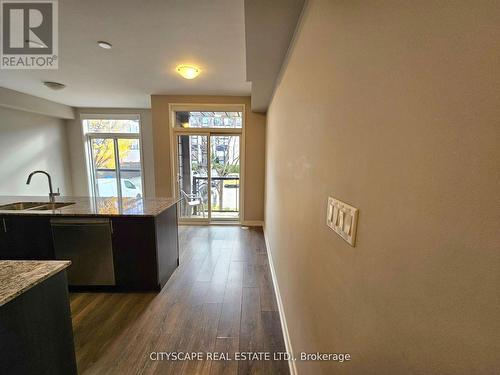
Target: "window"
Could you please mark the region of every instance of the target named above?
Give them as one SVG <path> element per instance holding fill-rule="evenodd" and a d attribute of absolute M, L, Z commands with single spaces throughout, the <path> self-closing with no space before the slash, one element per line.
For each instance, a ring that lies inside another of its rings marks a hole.
<path fill-rule="evenodd" d="M 89 178 L 93 191 L 93 195 L 99 197 L 126 197 L 141 198 L 143 194 L 143 184 L 142 161 L 140 142 L 140 121 L 139 116 L 129 116 L 116 115 L 111 117 L 97 116 L 85 116 L 82 120 L 83 129 L 85 136 L 89 165 Z"/>
<path fill-rule="evenodd" d="M 175 126 L 178 128 L 237 128 L 241 129 L 243 123 L 242 116 L 242 112 L 218 112 L 184 111 L 177 111 L 175 114 Z"/>
<path fill-rule="evenodd" d="M 139 134 L 139 119 L 88 119 L 83 120 L 84 128 L 85 133 L 116 133 L 135 134 Z"/>

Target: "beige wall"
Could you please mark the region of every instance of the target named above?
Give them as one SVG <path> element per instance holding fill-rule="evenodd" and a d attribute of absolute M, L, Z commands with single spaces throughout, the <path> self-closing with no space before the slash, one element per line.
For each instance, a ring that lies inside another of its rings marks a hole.
<path fill-rule="evenodd" d="M 28 174 L 35 170 L 45 170 L 51 175 L 54 189 L 60 188 L 61 194 L 66 195 L 72 195 L 69 154 L 64 120 L 52 117 L 11 109 L 0 107 L 0 168 L 2 172 L 0 180 L 0 195 L 19 195 L 46 196 L 49 192 L 47 178 L 41 175 L 35 176 L 30 185 L 26 185 Z"/>
<path fill-rule="evenodd" d="M 347 1 L 313 0 L 308 4 L 294 47 L 268 113 L 267 137 L 266 228 L 294 351 L 350 352 L 353 361 L 341 365 L 332 363 L 296 362 L 300 374 L 492 374 L 498 372 L 500 340 L 500 197 L 500 8 L 496 1 Z M 325 225 L 327 196 L 332 195 L 360 208 L 357 246 L 352 248 Z"/>
<path fill-rule="evenodd" d="M 172 196 L 171 164 L 169 104 L 180 103 L 215 104 L 246 104 L 245 132 L 245 161 L 244 192 L 245 197 L 244 220 L 249 221 L 262 221 L 264 214 L 264 182 L 265 150 L 265 126 L 266 118 L 264 114 L 250 112 L 250 97 L 222 96 L 181 96 L 153 95 L 151 96 L 154 143 L 156 191 L 157 196 Z"/>
<path fill-rule="evenodd" d="M 151 110 L 147 109 L 109 108 L 79 108 L 75 110 L 75 119 L 67 122 L 68 139 L 70 147 L 71 157 L 71 170 L 75 196 L 87 196 L 91 195 L 89 191 L 85 151 L 82 131 L 81 114 L 139 114 L 141 121 L 141 137 L 144 174 L 144 193 L 146 197 L 155 197 L 155 191 L 154 163 L 153 144 L 153 133 L 151 117 Z"/>

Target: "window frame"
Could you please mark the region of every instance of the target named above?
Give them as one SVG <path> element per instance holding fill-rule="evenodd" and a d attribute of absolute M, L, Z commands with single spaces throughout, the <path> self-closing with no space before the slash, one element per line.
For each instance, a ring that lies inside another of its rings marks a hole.
<path fill-rule="evenodd" d="M 178 131 L 181 129 L 185 130 L 188 129 L 208 129 L 213 131 L 216 130 L 231 130 L 237 133 L 241 133 L 244 126 L 244 110 L 235 110 L 232 106 L 229 111 L 227 107 L 223 108 L 227 110 L 210 110 L 193 110 L 179 110 L 180 106 L 175 109 L 172 126 Z M 191 126 L 185 127 L 181 126 L 177 126 L 177 120 L 175 115 L 180 112 L 201 113 L 201 122 L 202 126 Z M 228 113 L 239 113 L 242 115 L 238 117 L 241 122 L 241 126 L 237 127 L 230 127 L 225 125 L 225 122 L 230 119 Z M 217 113 L 226 113 L 227 117 L 221 117 L 213 116 L 213 122 L 220 120 L 223 124 L 220 126 L 209 126 L 209 120 L 210 116 L 203 115 L 208 112 Z M 236 107 L 237 109 L 241 109 L 240 107 Z"/>
<path fill-rule="evenodd" d="M 141 198 L 145 197 L 146 186 L 145 185 L 144 162 L 144 158 L 142 136 L 142 122 L 139 114 L 81 114 L 80 117 L 82 135 L 84 139 L 84 145 L 86 161 L 88 190 L 90 195 L 94 197 L 98 197 L 97 190 L 97 181 L 96 177 L 97 169 L 93 161 L 92 148 L 91 143 L 93 139 L 112 139 L 114 146 L 115 167 L 118 199 L 123 199 L 121 180 L 121 171 L 118 144 L 118 139 L 136 139 L 139 143 L 139 150 L 141 170 L 141 186 L 142 184 Z M 123 133 L 115 132 L 111 133 L 97 132 L 85 132 L 84 120 L 135 120 L 139 122 L 139 133 Z"/>

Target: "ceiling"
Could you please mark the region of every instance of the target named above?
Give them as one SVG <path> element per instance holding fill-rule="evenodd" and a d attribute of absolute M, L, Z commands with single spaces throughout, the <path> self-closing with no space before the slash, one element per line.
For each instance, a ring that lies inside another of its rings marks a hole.
<path fill-rule="evenodd" d="M 252 83 L 246 82 L 244 6 L 244 0 L 59 0 L 59 70 L 0 70 L 0 86 L 76 107 L 125 107 L 150 108 L 150 94 L 229 95 L 250 95 Z M 197 64 L 202 70 L 202 74 L 196 80 L 186 80 L 177 75 L 174 68 L 181 63 Z M 55 81 L 68 85 L 63 91 L 53 91 L 43 85 L 42 81 Z M 99 40 L 105 40 L 113 44 L 112 50 L 102 49 L 95 43 Z"/>
<path fill-rule="evenodd" d="M 246 47 L 246 63 L 247 79 L 252 82 L 252 110 L 259 112 L 266 112 L 272 98 L 279 75 L 286 57 L 306 0 L 245 0 L 245 25 Z"/>

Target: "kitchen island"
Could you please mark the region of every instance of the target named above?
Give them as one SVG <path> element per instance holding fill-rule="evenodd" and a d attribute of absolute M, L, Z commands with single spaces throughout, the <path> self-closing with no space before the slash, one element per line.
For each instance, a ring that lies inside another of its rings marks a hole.
<path fill-rule="evenodd" d="M 0 261 L 0 368 L 4 374 L 42 374 L 67 375 L 77 374 L 71 317 L 65 270 L 70 265 L 70 261 Z"/>
<path fill-rule="evenodd" d="M 68 271 L 68 279 L 71 290 L 160 290 L 165 284 L 178 265 L 178 248 L 176 199 L 164 198 L 149 199 L 141 198 L 57 197 L 53 202 L 47 197 L 0 196 L 0 259 L 47 260 L 61 259 L 73 261 Z"/>

